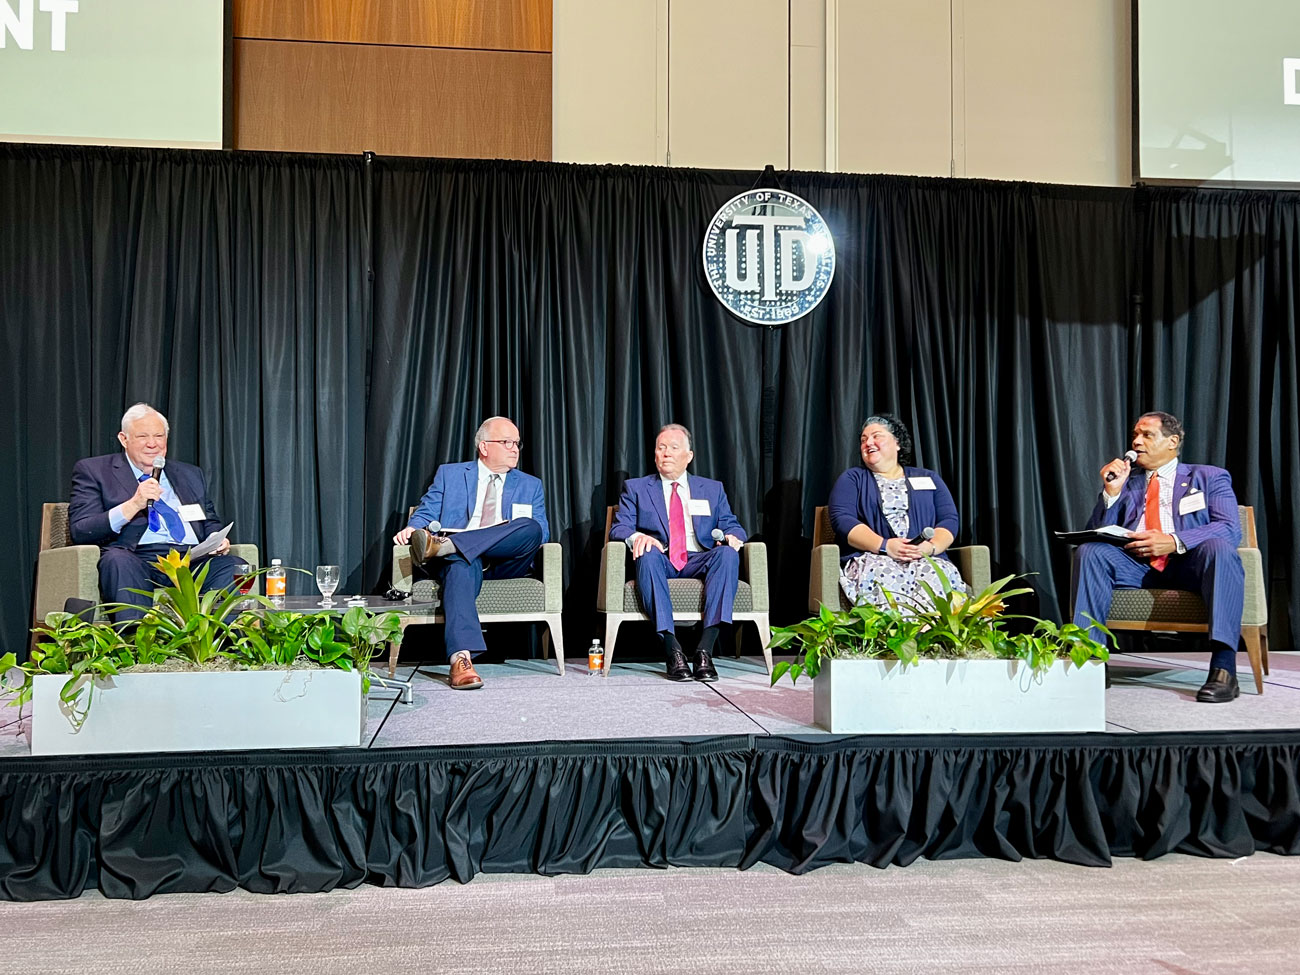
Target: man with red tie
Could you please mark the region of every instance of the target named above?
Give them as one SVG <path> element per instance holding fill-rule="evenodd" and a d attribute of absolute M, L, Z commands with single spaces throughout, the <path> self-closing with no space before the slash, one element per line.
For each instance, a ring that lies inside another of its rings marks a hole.
<path fill-rule="evenodd" d="M 1200 593 L 1208 610 L 1212 654 L 1208 678 L 1197 694 L 1197 701 L 1222 704 L 1239 696 L 1236 668 L 1244 595 L 1244 570 L 1237 550 L 1242 536 L 1237 501 L 1228 471 L 1218 467 L 1178 463 L 1186 432 L 1178 419 L 1165 412 L 1148 412 L 1137 419 L 1131 444 L 1137 460 L 1114 459 L 1100 470 L 1103 491 L 1087 527 L 1118 526 L 1131 530 L 1130 540 L 1121 548 L 1099 541 L 1080 546 L 1076 552 L 1074 574 L 1074 623 L 1088 627 L 1090 619 L 1105 622 L 1110 606 L 1113 588 L 1177 589 Z M 1132 476 L 1134 465 L 1143 476 Z"/>
<path fill-rule="evenodd" d="M 609 539 L 625 542 L 631 550 L 642 607 L 664 642 L 669 679 L 715 682 L 718 674 L 710 658 L 722 625 L 731 623 L 739 573 L 739 549 L 748 536 L 730 509 L 722 482 L 684 473 L 693 458 L 691 435 L 685 427 L 676 423 L 665 425 L 657 435 L 654 457 L 658 474 L 627 480 L 614 517 Z M 667 580 L 676 578 L 703 578 L 705 597 L 703 631 L 693 661 L 693 674 L 675 634 Z M 723 535 L 715 541 L 715 529 Z"/>

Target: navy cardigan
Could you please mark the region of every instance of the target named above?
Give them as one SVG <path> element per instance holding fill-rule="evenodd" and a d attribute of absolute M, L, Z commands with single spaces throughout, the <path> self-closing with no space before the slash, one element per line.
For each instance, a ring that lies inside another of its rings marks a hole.
<path fill-rule="evenodd" d="M 854 548 L 847 540 L 848 533 L 860 523 L 864 523 L 878 534 L 887 539 L 896 536 L 882 509 L 880 494 L 875 478 L 867 468 L 860 466 L 845 471 L 836 481 L 831 491 L 828 504 L 830 520 L 843 560 L 859 554 L 861 550 Z M 958 513 L 949 489 L 934 471 L 922 468 L 904 467 L 909 499 L 907 539 L 914 537 L 927 527 L 947 529 L 955 538 L 959 525 Z M 935 485 L 934 490 L 915 488 L 910 480 L 915 477 L 930 477 Z M 946 552 L 935 557 L 947 559 Z"/>

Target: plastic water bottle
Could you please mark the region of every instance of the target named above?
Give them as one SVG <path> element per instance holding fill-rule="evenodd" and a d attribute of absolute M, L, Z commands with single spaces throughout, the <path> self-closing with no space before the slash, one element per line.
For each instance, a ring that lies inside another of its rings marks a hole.
<path fill-rule="evenodd" d="M 271 568 L 266 575 L 266 594 L 276 606 L 284 606 L 286 587 L 286 572 L 280 559 L 272 559 Z"/>
<path fill-rule="evenodd" d="M 588 676 L 598 676 L 602 674 L 604 666 L 604 651 L 599 639 L 594 638 L 588 652 Z"/>

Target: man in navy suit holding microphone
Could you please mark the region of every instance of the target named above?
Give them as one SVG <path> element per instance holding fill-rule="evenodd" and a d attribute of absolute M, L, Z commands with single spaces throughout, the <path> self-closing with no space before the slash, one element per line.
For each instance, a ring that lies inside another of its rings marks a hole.
<path fill-rule="evenodd" d="M 722 482 L 685 474 L 693 455 L 690 432 L 676 423 L 665 425 L 656 437 L 655 456 L 656 474 L 626 481 L 610 533 L 610 541 L 625 541 L 631 550 L 642 607 L 664 641 L 669 679 L 717 681 L 717 673 L 710 657 L 722 624 L 731 622 L 739 574 L 739 550 L 748 536 L 731 511 Z M 705 592 L 702 635 L 693 659 L 693 674 L 675 634 L 668 585 L 669 578 L 702 578 Z"/>
<path fill-rule="evenodd" d="M 1237 501 L 1228 471 L 1215 466 L 1180 464 L 1178 456 L 1186 436 L 1181 422 L 1169 413 L 1151 412 L 1139 417 L 1133 429 L 1132 452 L 1137 458 L 1113 460 L 1101 469 L 1102 493 L 1087 527 L 1117 526 L 1131 530 L 1130 540 L 1121 548 L 1102 542 L 1087 543 L 1076 550 L 1074 578 L 1074 622 L 1082 627 L 1107 618 L 1114 587 L 1176 589 L 1200 593 L 1208 610 L 1212 654 L 1208 679 L 1197 693 L 1197 701 L 1212 703 L 1230 702 L 1240 694 L 1235 670 L 1244 600 L 1244 569 L 1237 549 L 1242 538 Z"/>
<path fill-rule="evenodd" d="M 498 579 L 523 577 L 530 569 L 536 553 L 549 536 L 542 481 L 517 469 L 522 441 L 517 426 L 505 417 L 491 417 L 482 423 L 474 437 L 476 461 L 440 465 L 428 490 L 406 526 L 393 537 L 396 544 L 410 544 L 413 564 L 440 583 L 446 623 L 445 639 L 450 669 L 450 686 L 454 689 L 477 689 L 483 684 L 473 665 L 473 656 L 486 649 L 475 603 L 484 578 Z M 456 534 L 438 534 L 444 529 L 457 529 Z"/>

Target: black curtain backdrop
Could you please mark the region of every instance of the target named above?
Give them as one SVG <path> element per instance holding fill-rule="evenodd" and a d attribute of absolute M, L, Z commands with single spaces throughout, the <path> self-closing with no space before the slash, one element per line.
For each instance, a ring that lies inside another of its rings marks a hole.
<path fill-rule="evenodd" d="M 662 422 L 683 422 L 695 432 L 696 472 L 724 479 L 741 522 L 770 543 L 775 621 L 789 622 L 804 613 L 812 516 L 838 474 L 856 460 L 857 426 L 869 410 L 894 410 L 913 428 L 919 462 L 938 469 L 953 489 L 963 518 L 959 541 L 989 544 L 997 573 L 1031 572 L 1035 596 L 1019 608 L 1056 618 L 1068 601 L 1069 550 L 1051 541 L 1052 529 L 1080 526 L 1095 499 L 1097 468 L 1124 448 L 1134 414 L 1155 407 L 1181 414 L 1190 428 L 1185 458 L 1227 466 L 1243 503 L 1256 505 L 1270 578 L 1273 646 L 1292 645 L 1288 623 L 1300 610 L 1300 552 L 1293 513 L 1300 493 L 1300 399 L 1296 339 L 1300 292 L 1300 194 L 1172 189 L 1110 189 L 836 174 L 778 173 L 774 180 L 817 206 L 836 235 L 838 271 L 828 299 L 810 316 L 783 329 L 752 328 L 730 317 L 713 298 L 699 268 L 703 229 L 718 205 L 762 178 L 756 173 L 553 164 L 9 146 L 0 148 L 0 323 L 8 349 L 0 391 L 10 472 L 0 483 L 0 517 L 13 554 L 4 564 L 0 622 L 6 649 L 24 647 L 42 501 L 64 499 L 75 459 L 112 450 L 122 409 L 143 398 L 172 419 L 171 454 L 207 470 L 220 514 L 238 523 L 234 535 L 293 565 L 342 564 L 348 589 L 386 589 L 392 536 L 440 463 L 468 459 L 477 422 L 495 412 L 516 418 L 525 442 L 521 466 L 545 479 L 552 535 L 566 545 L 566 634 L 571 643 L 597 634 L 594 603 L 604 513 L 626 477 L 648 471 L 651 440 Z"/>

